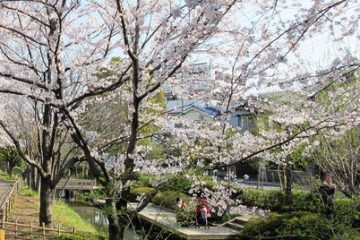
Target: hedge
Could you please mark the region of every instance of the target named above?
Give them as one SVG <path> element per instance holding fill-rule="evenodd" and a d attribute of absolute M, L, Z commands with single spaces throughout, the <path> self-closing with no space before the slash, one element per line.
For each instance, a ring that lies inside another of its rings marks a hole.
<path fill-rule="evenodd" d="M 350 225 L 341 222 L 335 221 L 331 218 L 327 218 L 320 214 L 308 212 L 290 212 L 292 213 L 281 214 L 273 214 L 263 219 L 256 219 L 245 225 L 241 239 L 289 239 L 296 240 L 298 239 L 311 240 L 352 239 L 359 239 L 359 232 Z"/>

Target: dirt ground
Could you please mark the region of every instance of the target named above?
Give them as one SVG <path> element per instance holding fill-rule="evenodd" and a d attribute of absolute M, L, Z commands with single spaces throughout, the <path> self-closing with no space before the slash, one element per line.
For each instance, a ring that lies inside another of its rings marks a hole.
<path fill-rule="evenodd" d="M 10 219 L 8 220 L 15 221 L 17 217 L 19 222 L 25 222 L 29 224 L 31 222 L 35 224 L 33 225 L 38 225 L 39 205 L 39 200 L 35 198 L 26 196 L 21 196 L 23 195 L 18 194 L 15 201 L 14 205 L 10 213 Z"/>

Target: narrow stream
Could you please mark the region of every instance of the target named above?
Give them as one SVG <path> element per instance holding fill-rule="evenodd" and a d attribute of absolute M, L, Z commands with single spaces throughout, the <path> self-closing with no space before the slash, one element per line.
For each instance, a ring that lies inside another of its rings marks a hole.
<path fill-rule="evenodd" d="M 108 221 L 106 217 L 101 210 L 91 206 L 82 203 L 76 202 L 67 201 L 67 204 L 79 214 L 82 218 L 95 227 L 98 232 L 102 232 L 106 233 L 108 230 Z"/>
<path fill-rule="evenodd" d="M 73 209 L 85 220 L 94 226 L 99 233 L 107 233 L 108 231 L 108 221 L 106 217 L 101 210 L 91 206 L 81 203 L 77 202 L 67 201 L 67 204 Z M 141 240 L 141 238 L 133 231 L 129 229 L 125 232 L 126 236 L 125 239 L 128 240 Z"/>

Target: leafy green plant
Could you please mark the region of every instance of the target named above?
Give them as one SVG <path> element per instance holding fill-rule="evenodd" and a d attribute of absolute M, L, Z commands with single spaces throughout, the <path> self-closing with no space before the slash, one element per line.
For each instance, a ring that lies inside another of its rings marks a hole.
<path fill-rule="evenodd" d="M 136 200 L 138 196 L 140 196 L 148 194 L 153 191 L 154 191 L 154 188 L 148 187 L 138 187 L 130 189 L 130 196 L 131 194 L 130 200 L 133 201 L 138 201 Z"/>
<path fill-rule="evenodd" d="M 187 195 L 181 192 L 171 191 L 163 191 L 165 192 L 161 192 L 157 193 L 153 199 L 153 203 L 160 206 L 164 206 L 163 207 L 175 210 L 176 206 L 176 198 L 181 198 L 185 203 L 189 203 L 191 198 Z"/>
<path fill-rule="evenodd" d="M 273 211 L 279 211 L 282 209 L 284 196 L 284 192 L 280 190 L 263 190 L 249 189 L 245 189 L 240 196 L 240 198 L 245 205 L 250 206 L 255 206 L 266 209 L 269 209 Z M 320 204 L 320 200 L 318 194 L 310 191 L 307 192 L 303 191 L 293 191 L 293 198 L 292 209 L 296 211 L 313 211 L 317 212 L 319 208 Z"/>
<path fill-rule="evenodd" d="M 185 205 L 185 207 L 176 211 L 176 220 L 179 225 L 183 227 L 188 226 L 190 225 L 195 216 L 195 211 L 196 206 L 195 202 L 191 201 L 189 203 Z"/>
<path fill-rule="evenodd" d="M 251 238 L 258 239 L 266 238 L 281 239 L 308 239 L 313 240 L 346 239 L 353 239 L 359 236 L 359 232 L 354 228 L 349 225 L 335 221 L 331 218 L 329 219 L 320 214 L 307 212 L 290 212 L 292 213 L 280 214 L 271 214 L 268 218 L 254 220 L 245 226 L 241 239 L 247 239 Z"/>
<path fill-rule="evenodd" d="M 345 222 L 350 224 L 354 227 L 360 228 L 360 197 L 355 197 L 351 198 L 340 198 L 336 199 L 334 203 L 335 213 L 336 217 L 339 222 Z"/>
<path fill-rule="evenodd" d="M 165 187 L 164 186 L 164 190 L 169 191 L 176 191 L 186 193 L 188 193 L 190 189 L 192 184 L 190 180 L 188 180 L 185 176 L 178 174 L 174 176 L 170 177 Z"/>

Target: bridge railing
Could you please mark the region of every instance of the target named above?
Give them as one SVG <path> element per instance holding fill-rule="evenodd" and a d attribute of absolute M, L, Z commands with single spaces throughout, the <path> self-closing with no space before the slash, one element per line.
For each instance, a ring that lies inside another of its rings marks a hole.
<path fill-rule="evenodd" d="M 80 189 L 78 190 L 85 189 L 93 189 L 97 188 L 96 180 L 86 179 L 67 179 L 69 180 L 64 179 L 62 180 L 60 180 L 60 181 L 57 185 L 56 189 L 75 189 L 73 190 Z"/>

